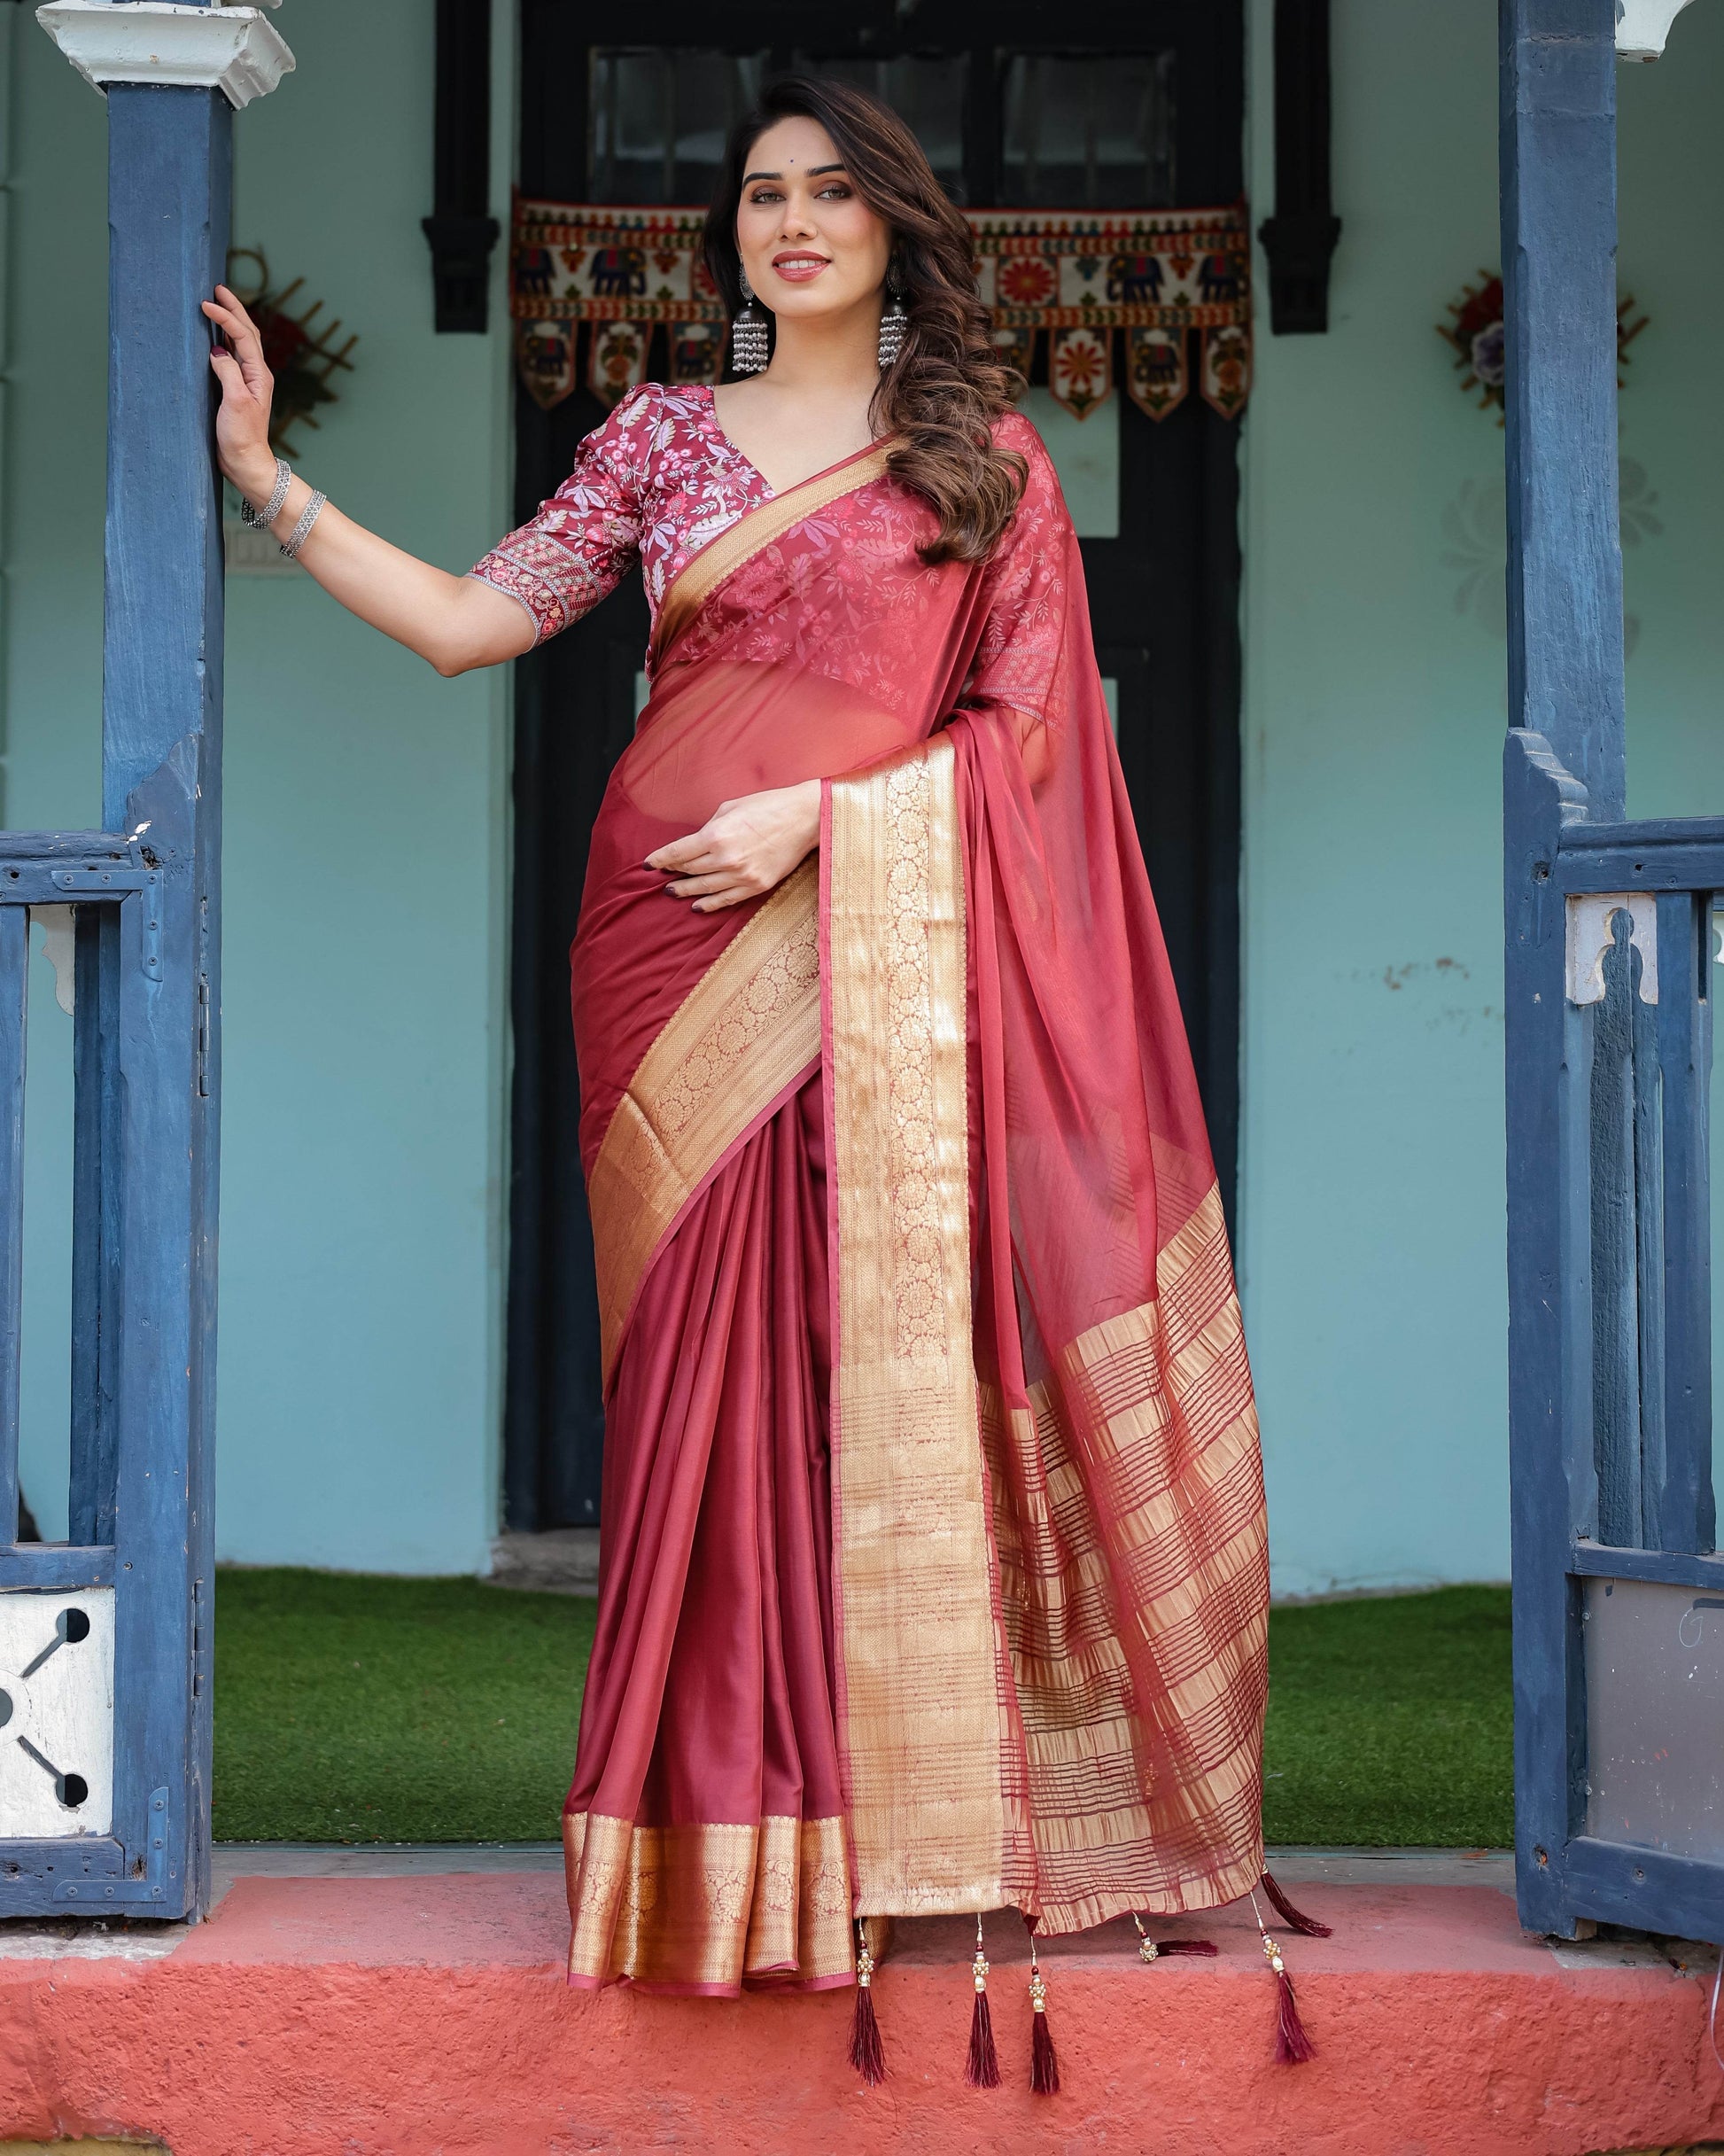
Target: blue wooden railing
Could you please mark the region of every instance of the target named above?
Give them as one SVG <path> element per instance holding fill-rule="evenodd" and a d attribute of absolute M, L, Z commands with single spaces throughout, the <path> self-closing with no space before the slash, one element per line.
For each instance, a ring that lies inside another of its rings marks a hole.
<path fill-rule="evenodd" d="M 1501 0 L 1503 233 L 1506 304 L 1510 730 L 1505 763 L 1506 1071 L 1518 1900 L 1527 1926 L 1568 1936 L 1602 1920 L 1724 1941 L 1724 1560 L 1713 1553 L 1709 1140 L 1712 906 L 1724 889 L 1724 821 L 1627 821 L 1621 566 L 1617 527 L 1615 0 Z"/>
<path fill-rule="evenodd" d="M 83 1626 L 51 1674 L 82 1697 L 50 1757 L 23 1718 L 30 1662 L 0 1677 L 12 1709 L 0 1737 L 25 1748 L 8 1761 L 15 1776 L 49 1775 L 58 1792 L 63 1833 L 0 1839 L 0 1915 L 119 1907 L 136 1914 L 185 1914 L 198 1871 L 186 1846 L 185 1732 L 207 1708 L 206 1565 L 196 1568 L 175 1363 L 185 1348 L 186 1280 L 172 1263 L 184 1223 L 184 1171 L 151 1150 L 167 1136 L 159 1108 L 182 1093 L 188 1074 L 175 1026 L 162 1024 L 172 1001 L 162 951 L 180 878 L 158 849 L 113 836 L 0 834 L 0 1092 L 10 1112 L 4 1130 L 5 1218 L 0 1227 L 0 1320 L 6 1349 L 0 1394 L 0 1591 L 28 1599 L 45 1642 L 66 1607 L 81 1612 Z M 16 1545 L 23 1126 L 28 908 L 75 907 L 74 1309 L 68 1541 Z M 89 1746 L 112 1756 L 112 1809 L 92 1822 Z M 85 1644 L 94 1603 L 104 1653 Z M 108 1708 L 106 1641 L 112 1639 L 114 1706 Z"/>
<path fill-rule="evenodd" d="M 1712 1049 L 1712 910 L 1724 891 L 1724 820 L 1641 823 L 1592 821 L 1584 792 L 1536 734 L 1516 731 L 1507 745 L 1510 1367 L 1514 1501 L 1518 1835 L 1523 1913 L 1537 1927 L 1568 1934 L 1600 1919 L 1682 1935 L 1724 1939 L 1724 1836 L 1703 1794 L 1723 1755 L 1714 1675 L 1724 1661 L 1724 1557 L 1714 1553 L 1709 1112 Z M 1619 1621 L 1587 1584 L 1606 1582 L 1624 1617 L 1650 1598 L 1648 1643 L 1602 1645 L 1596 1620 Z"/>

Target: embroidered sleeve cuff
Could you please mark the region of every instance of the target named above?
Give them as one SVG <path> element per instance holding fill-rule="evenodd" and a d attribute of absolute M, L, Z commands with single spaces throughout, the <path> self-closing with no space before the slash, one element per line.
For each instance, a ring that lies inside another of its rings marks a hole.
<path fill-rule="evenodd" d="M 541 641 L 544 632 L 540 614 L 520 590 L 514 588 L 491 572 L 484 563 L 465 573 L 473 580 L 482 581 L 513 600 L 527 612 L 534 626 L 534 647 Z"/>
<path fill-rule="evenodd" d="M 555 541 L 530 530 L 514 535 L 480 560 L 469 573 L 523 604 L 535 623 L 535 645 L 561 632 L 594 606 L 603 595 L 603 586 L 588 566 Z"/>

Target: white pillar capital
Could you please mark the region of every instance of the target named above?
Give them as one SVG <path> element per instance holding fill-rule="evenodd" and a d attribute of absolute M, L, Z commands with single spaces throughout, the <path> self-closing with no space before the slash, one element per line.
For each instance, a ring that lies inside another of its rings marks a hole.
<path fill-rule="evenodd" d="M 181 5 L 175 0 L 50 0 L 37 9 L 37 19 L 76 69 L 98 90 L 115 83 L 218 88 L 236 109 L 273 90 L 295 64 L 290 50 L 258 5 Z"/>
<path fill-rule="evenodd" d="M 1619 59 L 1650 62 L 1662 55 L 1674 19 L 1689 0 L 1616 0 L 1616 47 Z"/>

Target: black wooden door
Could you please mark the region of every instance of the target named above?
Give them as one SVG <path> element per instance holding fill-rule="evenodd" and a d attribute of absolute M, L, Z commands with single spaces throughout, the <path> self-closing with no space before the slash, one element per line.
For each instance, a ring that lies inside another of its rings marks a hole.
<path fill-rule="evenodd" d="M 641 42 L 621 43 L 616 17 L 585 0 L 522 0 L 521 186 L 531 196 L 569 200 L 685 203 L 706 198 L 726 126 L 763 79 L 793 66 L 841 73 L 886 97 L 916 128 L 943 179 L 963 204 L 1069 209 L 1231 203 L 1242 191 L 1243 29 L 1241 0 L 1102 0 L 1059 34 L 1044 0 L 843 0 L 823 22 L 782 0 L 745 0 L 721 12 L 674 0 L 641 19 Z M 506 1470 L 506 1517 L 519 1530 L 597 1522 L 602 1430 L 593 1257 L 577 1147 L 578 1088 L 570 1028 L 566 954 L 577 918 L 590 829 L 610 769 L 632 733 L 648 616 L 637 576 L 586 619 L 519 664 L 516 689 L 512 990 L 515 1054 Z M 1096 644 L 1116 712 L 1119 747 L 1182 998 L 1230 1213 L 1237 1141 L 1239 1013 L 1239 713 L 1237 429 L 1194 396 L 1154 424 L 1116 389 L 1117 463 L 1103 471 L 1095 533 L 1082 541 Z M 524 518 L 567 476 L 577 442 L 604 414 L 584 388 L 547 414 L 516 388 L 517 513 Z"/>

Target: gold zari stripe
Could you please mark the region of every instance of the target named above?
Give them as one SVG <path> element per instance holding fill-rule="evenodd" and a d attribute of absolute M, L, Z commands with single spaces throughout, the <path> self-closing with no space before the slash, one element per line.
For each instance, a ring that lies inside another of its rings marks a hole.
<path fill-rule="evenodd" d="M 778 887 L 700 980 L 648 1048 L 609 1124 L 588 1182 L 601 1314 L 603 1366 L 608 1383 L 639 1282 L 680 1212 L 734 1140 L 819 1058 L 820 1050 L 817 867 L 811 859 Z"/>
<path fill-rule="evenodd" d="M 897 441 L 888 440 L 769 500 L 744 514 L 691 558 L 664 593 L 653 640 L 654 658 L 662 653 L 717 586 L 754 556 L 780 539 L 807 517 L 845 494 L 861 488 L 883 474 Z"/>
<path fill-rule="evenodd" d="M 835 1510 L 841 1678 L 840 1735 L 848 1782 L 859 1912 L 897 1915 L 987 1910 L 1004 1902 L 1005 1825 L 996 1638 L 971 1335 L 964 894 L 951 743 L 938 737 L 900 762 L 832 785 L 827 873 L 839 1327 L 833 1387 Z"/>
<path fill-rule="evenodd" d="M 705 1989 L 737 1987 L 745 1977 L 780 1977 L 803 1982 L 844 1978 L 854 1967 L 843 1820 L 767 1817 L 756 1825 L 697 1824 L 648 1828 L 601 1815 L 569 1814 L 563 1819 L 565 1867 L 573 1926 L 569 1964 L 570 1975 L 601 1983 L 619 1979 Z"/>

